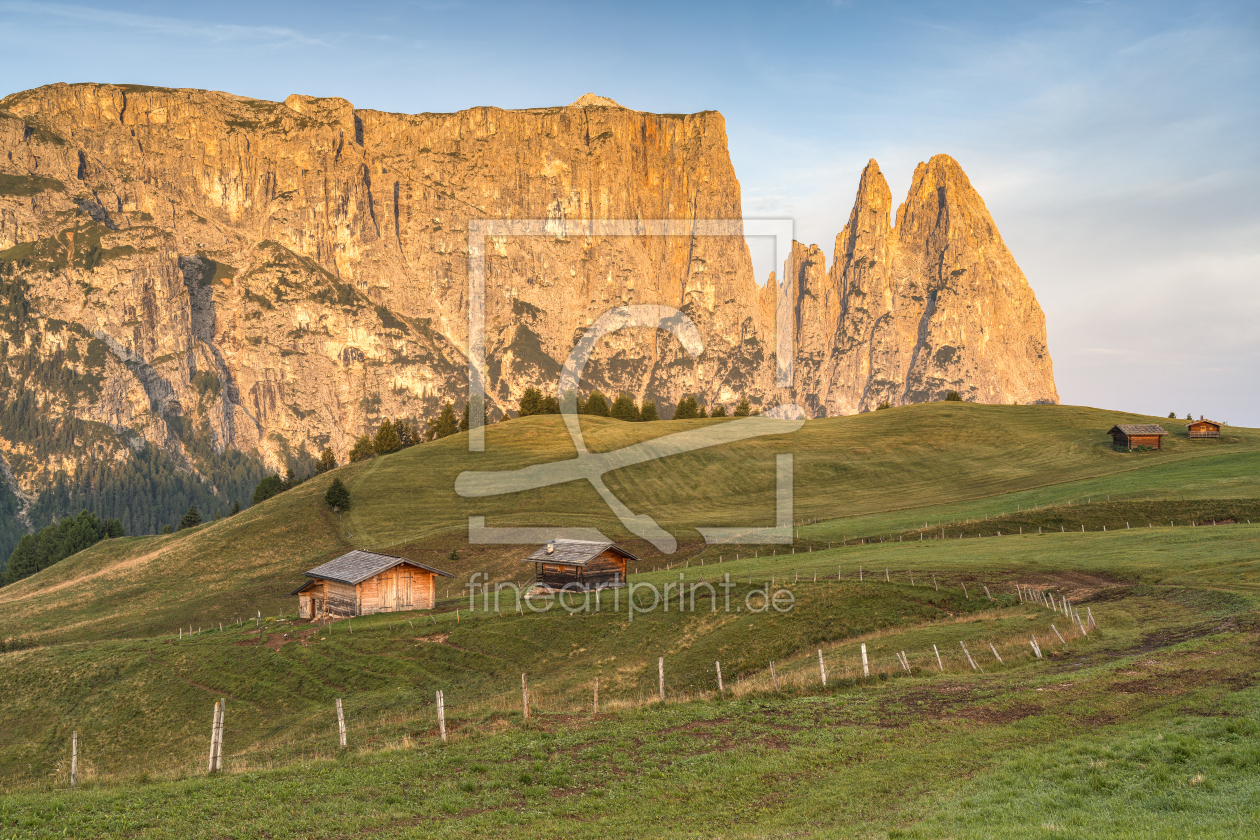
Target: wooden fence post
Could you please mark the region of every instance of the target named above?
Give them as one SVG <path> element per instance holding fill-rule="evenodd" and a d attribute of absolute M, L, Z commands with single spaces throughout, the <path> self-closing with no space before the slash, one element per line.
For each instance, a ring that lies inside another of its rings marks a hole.
<path fill-rule="evenodd" d="M 889 570 L 886 566 L 885 575 L 886 582 L 890 582 L 889 571 Z"/>
<path fill-rule="evenodd" d="M 774 663 L 772 660 L 770 663 L 770 672 L 772 677 L 772 681 L 774 685 L 776 692 L 780 692 L 780 688 L 777 679 L 777 675 L 775 669 Z"/>
<path fill-rule="evenodd" d="M 720 661 L 715 661 L 715 665 L 720 696 L 724 697 L 724 690 L 722 674 L 720 665 Z"/>
<path fill-rule="evenodd" d="M 77 730 L 72 733 L 72 752 L 70 770 L 70 785 L 71 789 L 75 789 L 77 785 Z"/>
<path fill-rule="evenodd" d="M 912 673 L 906 656 L 904 651 L 901 651 L 898 658 L 901 664 L 907 673 Z"/>
<path fill-rule="evenodd" d="M 344 749 L 346 746 L 346 730 L 343 709 L 342 699 L 337 697 L 336 704 L 336 709 L 338 722 L 339 738 L 340 748 Z"/>
<path fill-rule="evenodd" d="M 939 591 L 939 586 L 936 579 L 934 573 L 932 576 L 935 591 Z"/>
<path fill-rule="evenodd" d="M 437 718 L 440 737 L 443 743 L 447 743 L 447 737 L 444 710 L 444 692 L 437 689 L 436 694 Z"/>
<path fill-rule="evenodd" d="M 963 589 L 966 600 L 970 600 L 969 595 L 964 582 L 961 585 Z"/>
<path fill-rule="evenodd" d="M 527 723 L 530 719 L 530 707 L 527 683 L 527 677 L 525 673 L 522 673 L 521 678 L 522 701 L 523 707 L 523 718 Z"/>
<path fill-rule="evenodd" d="M 216 767 L 216 757 L 215 753 L 218 741 L 219 723 L 221 711 L 221 703 L 217 700 L 213 710 L 211 741 L 208 762 L 208 773 L 214 774 Z"/>
<path fill-rule="evenodd" d="M 818 659 L 822 686 L 825 688 L 827 683 L 827 678 L 823 656 L 821 649 L 818 649 Z"/>
<path fill-rule="evenodd" d="M 865 642 L 860 645 L 864 679 L 869 676 L 869 666 Z"/>
<path fill-rule="evenodd" d="M 983 588 L 989 601 L 993 601 L 994 600 L 986 584 Z"/>
<path fill-rule="evenodd" d="M 663 657 L 658 657 L 658 676 L 659 698 L 660 703 L 664 706 L 665 700 L 665 689 L 664 676 Z"/>
<path fill-rule="evenodd" d="M 915 586 L 914 581 L 913 572 L 911 569 L 909 572 L 910 583 L 912 587 Z"/>
<path fill-rule="evenodd" d="M 1090 625 L 1097 628 L 1097 624 L 1093 616 L 1092 617 L 1092 612 L 1087 605 L 1087 614 L 1089 621 Z"/>
<path fill-rule="evenodd" d="M 1036 658 L 1041 659 L 1043 658 L 1041 651 L 1034 634 L 1032 634 L 1031 641 L 1031 645 L 1036 656 Z"/>
<path fill-rule="evenodd" d="M 1052 623 L 1051 627 L 1055 634 L 1059 639 L 1061 643 L 1066 644 L 1066 643 L 1062 636 L 1057 629 Z"/>
<path fill-rule="evenodd" d="M 989 642 L 991 650 L 996 658 L 1000 664 L 1004 665 L 1004 662 L 992 642 Z"/>
<path fill-rule="evenodd" d="M 974 661 L 966 647 L 965 643 L 960 640 L 960 645 L 964 651 L 967 659 L 973 668 L 973 670 L 980 670 L 978 666 Z"/>
<path fill-rule="evenodd" d="M 933 643 L 933 647 L 938 663 L 938 667 L 941 672 L 944 672 L 943 664 L 937 646 Z"/>
<path fill-rule="evenodd" d="M 598 716 L 599 710 L 599 678 L 595 677 L 594 681 L 593 702 L 593 713 Z"/>

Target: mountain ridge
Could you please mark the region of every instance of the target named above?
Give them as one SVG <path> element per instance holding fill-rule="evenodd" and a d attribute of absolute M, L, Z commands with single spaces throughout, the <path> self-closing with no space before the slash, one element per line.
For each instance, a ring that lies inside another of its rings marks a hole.
<path fill-rule="evenodd" d="M 394 114 L 355 107 L 345 99 L 291 95 L 281 104 L 218 92 L 125 85 L 59 84 L 11 95 L 0 101 L 0 264 L 10 318 L 5 399 L 25 394 L 48 431 L 0 426 L 0 450 L 20 492 L 38 498 L 62 476 L 91 498 L 82 463 L 127 464 L 145 447 L 155 447 L 227 507 L 227 474 L 235 475 L 233 495 L 263 468 L 300 467 L 327 445 L 344 461 L 355 438 L 391 417 L 429 419 L 446 399 L 461 405 L 467 392 L 468 219 L 543 219 L 547 237 L 493 237 L 486 247 L 486 358 L 491 418 L 510 411 L 528 386 L 553 390 L 559 367 L 583 330 L 609 308 L 640 303 L 668 303 L 697 323 L 705 351 L 693 359 L 672 335 L 625 330 L 601 341 L 584 373 L 585 386 L 660 402 L 664 416 L 686 393 L 729 406 L 747 396 L 756 407 L 796 401 L 813 417 L 938 398 L 948 389 L 982 401 L 1056 401 L 1042 312 L 978 197 L 953 159 L 922 163 L 893 226 L 890 194 L 872 160 L 830 271 L 816 246 L 795 245 L 783 273 L 789 282 L 758 285 L 742 237 L 591 237 L 581 227 L 589 219 L 742 219 L 740 186 L 729 158 L 722 114 L 656 115 L 589 94 L 570 106 L 509 110 L 484 106 L 447 114 Z M 790 300 L 797 348 L 791 389 L 774 384 L 776 297 Z M 946 281 L 956 264 L 978 280 Z M 992 300 L 1002 288 L 1017 305 L 1003 309 Z M 930 207 L 933 187 L 944 210 Z"/>

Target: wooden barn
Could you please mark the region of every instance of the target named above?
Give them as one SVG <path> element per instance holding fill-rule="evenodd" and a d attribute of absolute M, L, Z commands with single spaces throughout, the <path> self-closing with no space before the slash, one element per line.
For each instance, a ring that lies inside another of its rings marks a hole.
<path fill-rule="evenodd" d="M 1201 415 L 1199 420 L 1186 424 L 1190 439 L 1219 439 L 1221 424 L 1211 420 L 1206 419 Z"/>
<path fill-rule="evenodd" d="M 567 588 L 581 591 L 624 586 L 627 579 L 628 561 L 637 561 L 638 557 L 608 541 L 589 541 L 557 539 L 536 551 L 523 561 L 535 564 L 535 583 L 554 589 Z"/>
<path fill-rule="evenodd" d="M 453 575 L 410 559 L 360 550 L 354 550 L 304 573 L 309 580 L 291 593 L 299 597 L 299 614 L 300 618 L 344 617 L 409 610 L 432 609 L 435 603 L 436 579 L 439 575 L 450 579 Z"/>
<path fill-rule="evenodd" d="M 1113 439 L 1113 444 L 1118 447 L 1124 447 L 1130 450 L 1140 446 L 1147 446 L 1157 450 L 1162 449 L 1162 437 L 1169 433 L 1160 426 L 1155 424 L 1123 424 L 1113 426 L 1109 433 Z"/>

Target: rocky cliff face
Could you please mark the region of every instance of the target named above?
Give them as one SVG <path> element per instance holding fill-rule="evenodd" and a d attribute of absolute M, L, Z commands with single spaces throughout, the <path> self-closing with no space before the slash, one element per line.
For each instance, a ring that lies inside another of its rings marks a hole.
<path fill-rule="evenodd" d="M 795 393 L 812 414 L 832 416 L 942 398 L 950 389 L 959 392 L 963 399 L 989 403 L 1056 403 L 1058 399 L 1046 339 L 1044 316 L 1027 281 L 1004 244 L 984 204 L 957 163 L 945 154 L 917 166 L 908 197 L 897 210 L 895 226 L 890 225 L 891 193 L 874 159 L 867 164 L 848 223 L 837 237 L 830 270 L 825 270 L 823 255 L 816 246 L 796 247 L 786 273 L 796 313 L 798 357 L 795 373 Z"/>
<path fill-rule="evenodd" d="M 594 219 L 739 220 L 742 208 L 720 114 L 658 115 L 633 111 L 591 94 L 568 107 L 511 111 L 481 107 L 453 114 L 400 115 L 357 109 L 345 100 L 292 96 L 280 104 L 203 91 L 85 84 L 48 86 L 0 100 L 0 265 L 8 339 L 0 389 L 30 405 L 0 417 L 0 449 L 19 489 L 31 495 L 81 468 L 87 452 L 100 464 L 122 463 L 152 445 L 212 481 L 206 462 L 225 452 L 253 453 L 272 469 L 329 445 L 344 459 L 354 439 L 390 417 L 431 418 L 445 399 L 461 405 L 467 392 L 469 220 L 546 219 L 545 236 L 491 238 L 486 245 L 486 358 L 492 417 L 514 406 L 527 386 L 553 388 L 559 368 L 583 330 L 611 306 L 661 302 L 684 310 L 699 326 L 706 350 L 694 359 L 665 332 L 631 331 L 603 341 L 583 377 L 590 386 L 657 400 L 665 414 L 687 392 L 728 405 L 747 395 L 757 404 L 794 399 L 816 413 L 836 414 L 939 397 L 947 387 L 984 401 L 1055 399 L 1041 312 L 979 199 L 956 164 L 942 156 L 920 166 L 909 198 L 890 228 L 888 189 L 872 161 L 829 271 L 817 246 L 795 248 L 786 272 L 798 347 L 794 395 L 773 390 L 774 286 L 757 287 L 742 237 L 592 235 L 584 225 Z M 44 425 L 38 434 L 23 419 L 33 412 Z"/>

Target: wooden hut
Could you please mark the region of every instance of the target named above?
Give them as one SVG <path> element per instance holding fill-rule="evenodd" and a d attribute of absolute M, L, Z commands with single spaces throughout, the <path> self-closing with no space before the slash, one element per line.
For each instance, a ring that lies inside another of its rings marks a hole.
<path fill-rule="evenodd" d="M 1211 420 L 1206 419 L 1201 415 L 1199 420 L 1186 424 L 1190 439 L 1219 439 L 1221 424 Z"/>
<path fill-rule="evenodd" d="M 451 574 L 410 559 L 360 550 L 354 550 L 304 573 L 309 580 L 291 593 L 299 597 L 299 617 L 316 618 L 327 616 L 343 617 L 421 609 L 432 609 L 435 603 L 436 577 L 441 576 L 451 578 Z"/>
<path fill-rule="evenodd" d="M 1113 439 L 1113 444 L 1118 447 L 1124 447 L 1130 450 L 1140 446 L 1147 446 L 1157 450 L 1162 448 L 1162 437 L 1169 433 L 1160 426 L 1155 424 L 1123 424 L 1113 426 L 1109 433 Z"/>
<path fill-rule="evenodd" d="M 557 539 L 540 548 L 523 561 L 535 564 L 535 583 L 547 588 L 584 591 L 604 588 L 625 586 L 629 561 L 637 561 L 638 557 L 608 541 L 590 541 Z"/>

